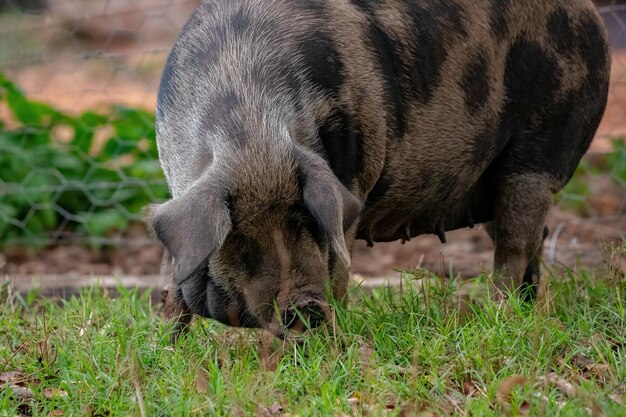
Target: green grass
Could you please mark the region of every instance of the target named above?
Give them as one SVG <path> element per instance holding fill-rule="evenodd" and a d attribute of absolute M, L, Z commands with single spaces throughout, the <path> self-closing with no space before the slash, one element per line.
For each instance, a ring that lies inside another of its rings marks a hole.
<path fill-rule="evenodd" d="M 67 416 L 235 416 L 452 415 L 625 416 L 626 366 L 626 281 L 619 269 L 605 274 L 553 272 L 545 295 L 537 305 L 512 298 L 503 305 L 476 301 L 476 297 L 457 298 L 455 282 L 444 286 L 436 278 L 434 286 L 412 286 L 420 275 L 407 274 L 404 287 L 371 291 L 353 287 L 348 305 L 333 303 L 334 323 L 317 330 L 300 345 L 267 338 L 263 332 L 227 328 L 209 320 L 197 320 L 173 348 L 168 342 L 169 334 L 149 296 L 121 288 L 115 298 L 94 287 L 60 304 L 31 294 L 25 298 L 3 292 L 5 300 L 0 316 L 0 387 L 0 415 Z M 15 391 L 21 389 L 35 398 L 21 401 Z M 470 285 L 479 289 L 482 277 Z"/>

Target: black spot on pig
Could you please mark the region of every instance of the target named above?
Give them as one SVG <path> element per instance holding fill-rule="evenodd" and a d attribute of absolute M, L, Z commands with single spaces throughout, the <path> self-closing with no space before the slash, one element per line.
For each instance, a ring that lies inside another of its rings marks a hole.
<path fill-rule="evenodd" d="M 521 147 L 536 146 L 536 143 L 528 139 L 536 128 L 536 115 L 554 105 L 553 100 L 556 96 L 560 84 L 561 70 L 553 58 L 547 55 L 539 44 L 521 38 L 512 44 L 507 55 L 505 74 L 506 103 L 502 111 L 496 134 L 495 152 L 497 156 L 506 149 L 510 153 L 514 153 Z M 523 161 L 524 157 L 520 155 L 519 170 L 529 161 Z M 525 154 L 520 149 L 519 155 Z M 516 143 L 510 145 L 511 140 Z"/>
<path fill-rule="evenodd" d="M 236 111 L 241 104 L 241 99 L 235 90 L 230 89 L 220 93 L 212 98 L 206 113 L 203 118 L 202 123 L 203 128 L 208 131 L 218 126 L 228 126 L 231 121 L 231 117 Z"/>
<path fill-rule="evenodd" d="M 508 52 L 505 71 L 505 86 L 507 98 L 507 103 L 504 110 L 503 118 L 510 121 L 517 115 L 534 115 L 541 110 L 543 106 L 550 106 L 553 102 L 553 98 L 557 96 L 562 74 L 557 62 L 542 49 L 538 44 L 521 38 L 513 44 Z M 529 119 L 523 122 L 530 122 Z"/>
<path fill-rule="evenodd" d="M 589 71 L 591 82 L 599 84 L 603 81 L 608 63 L 609 58 L 605 40 L 602 34 L 603 30 L 599 27 L 598 23 L 593 17 L 585 15 L 581 17 L 578 35 L 578 42 L 580 45 L 580 52 L 585 63 Z"/>
<path fill-rule="evenodd" d="M 331 38 L 325 33 L 320 31 L 316 31 L 309 37 L 303 40 L 300 45 L 300 49 L 305 69 L 309 78 L 312 83 L 324 92 L 331 94 L 337 94 L 345 79 L 344 66 L 336 46 Z"/>
<path fill-rule="evenodd" d="M 384 2 L 384 0 L 351 0 L 352 4 L 353 4 L 358 7 L 362 10 L 366 12 L 370 13 L 374 12 L 376 8 Z"/>
<path fill-rule="evenodd" d="M 598 124 L 604 107 L 606 94 L 598 94 L 595 90 L 607 84 L 599 78 L 605 78 L 607 69 L 603 66 L 597 67 L 595 62 L 588 61 L 586 65 L 591 65 L 589 78 L 579 91 L 572 91 L 563 97 L 557 94 L 560 85 L 561 69 L 553 59 L 543 51 L 539 45 L 526 41 L 517 41 L 508 54 L 505 81 L 507 90 L 508 102 L 504 119 L 510 121 L 509 129 L 514 126 L 512 141 L 506 150 L 507 158 L 515 162 L 509 165 L 509 173 L 528 173 L 549 174 L 562 184 L 570 177 L 583 153 L 588 148 Z M 594 58 L 601 61 L 606 50 L 603 43 L 597 45 L 597 38 L 602 39 L 596 23 L 592 21 L 592 29 L 579 42 L 587 45 L 579 50 L 592 54 Z M 527 116 L 523 122 L 526 128 L 522 128 L 517 120 L 510 115 L 514 113 Z M 596 47 L 600 47 L 600 53 L 592 50 Z"/>
<path fill-rule="evenodd" d="M 414 43 L 413 58 L 410 75 L 413 98 L 422 104 L 428 104 L 432 98 L 436 89 L 440 85 L 442 65 L 448 57 L 447 43 L 455 36 L 465 36 L 466 32 L 459 7 L 453 0 L 435 4 L 430 9 L 417 2 L 406 2 L 408 16 L 412 21 Z"/>
<path fill-rule="evenodd" d="M 249 17 L 245 12 L 243 8 L 240 8 L 235 14 L 231 16 L 230 22 L 231 26 L 236 34 L 242 34 L 251 25 L 251 21 Z"/>
<path fill-rule="evenodd" d="M 574 49 L 574 44 L 572 41 L 571 35 L 573 32 L 570 22 L 570 18 L 567 13 L 563 8 L 559 8 L 549 16 L 547 24 L 547 31 L 550 39 L 554 44 L 558 52 L 567 55 L 571 54 Z"/>
<path fill-rule="evenodd" d="M 454 0 L 447 0 L 449 1 L 433 2 L 430 6 L 437 17 L 441 25 L 446 28 L 447 32 L 462 36 L 467 36 L 467 31 L 465 25 L 465 20 L 463 14 L 463 10 L 459 4 Z"/>
<path fill-rule="evenodd" d="M 479 111 L 486 105 L 490 94 L 490 89 L 488 73 L 489 65 L 487 60 L 483 52 L 479 52 L 474 55 L 465 69 L 461 82 L 461 86 L 464 92 L 465 103 L 471 115 L 475 115 Z"/>
<path fill-rule="evenodd" d="M 377 59 L 383 77 L 385 90 L 385 103 L 388 126 L 394 138 L 401 139 L 404 135 L 406 129 L 405 108 L 405 96 L 401 81 L 400 74 L 402 74 L 403 64 L 397 43 L 376 23 L 371 23 L 368 32 L 368 38 Z"/>
<path fill-rule="evenodd" d="M 323 148 L 324 152 L 323 156 L 328 162 L 333 172 L 345 187 L 351 190 L 353 180 L 355 179 L 363 165 L 363 136 L 359 127 L 355 124 L 353 119 L 344 110 L 337 110 L 334 114 L 325 121 L 320 127 L 318 132 Z"/>
<path fill-rule="evenodd" d="M 527 146 L 520 147 L 519 153 L 522 158 L 533 158 L 521 166 L 527 166 L 527 171 L 541 173 L 549 173 L 555 178 L 564 183 L 570 178 L 583 155 L 585 150 L 589 147 L 603 112 L 597 110 L 604 107 L 604 101 L 590 100 L 581 106 L 580 92 L 573 92 L 542 113 L 538 130 L 542 135 L 530 139 Z M 585 93 L 584 98 L 591 97 Z"/>
<path fill-rule="evenodd" d="M 468 192 L 466 199 L 466 207 L 463 211 L 465 215 L 466 225 L 482 223 L 490 221 L 494 219 L 495 202 L 499 165 L 497 160 L 490 163 L 476 183 Z"/>
<path fill-rule="evenodd" d="M 195 66 L 202 68 L 213 65 L 219 58 L 227 41 L 227 28 L 222 24 L 218 24 L 216 27 L 209 29 L 209 35 L 205 38 L 191 42 L 189 48 L 191 51 L 190 56 L 192 61 Z"/>
<path fill-rule="evenodd" d="M 490 16 L 490 20 L 491 30 L 494 35 L 496 39 L 502 39 L 506 37 L 509 31 L 508 26 L 507 17 L 508 19 L 508 11 L 511 0 L 491 0 Z"/>
<path fill-rule="evenodd" d="M 325 10 L 326 0 L 291 0 L 296 4 L 302 9 L 304 10 L 313 12 L 315 15 L 319 16 L 323 15 Z"/>
<path fill-rule="evenodd" d="M 252 81 L 255 85 L 262 85 L 266 87 L 266 91 L 276 92 L 285 91 L 298 105 L 301 92 L 301 82 L 296 73 L 296 71 L 288 61 L 282 59 L 278 59 L 268 63 L 253 65 L 250 72 Z"/>

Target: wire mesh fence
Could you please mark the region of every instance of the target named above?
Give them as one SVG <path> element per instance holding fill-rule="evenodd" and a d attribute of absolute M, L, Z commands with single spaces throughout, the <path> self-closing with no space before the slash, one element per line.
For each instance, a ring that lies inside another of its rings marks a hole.
<path fill-rule="evenodd" d="M 200 0 L 0 0 L 0 247 L 65 245 L 73 244 L 122 247 L 147 244 L 150 240 L 140 223 L 142 206 L 167 199 L 167 188 L 158 164 L 154 136 L 154 109 L 159 79 L 168 51 L 185 21 Z M 568 187 L 558 198 L 558 207 L 568 214 L 567 221 L 591 220 L 594 229 L 605 228 L 610 238 L 623 236 L 626 225 L 626 149 L 622 138 L 626 133 L 626 2 L 614 0 L 597 0 L 614 47 L 614 64 L 608 110 L 588 157 Z"/>
<path fill-rule="evenodd" d="M 167 189 L 159 169 L 154 141 L 154 100 L 160 72 L 170 45 L 197 1 L 185 0 L 85 1 L 50 0 L 23 2 L 3 2 L 0 18 L 0 67 L 3 73 L 0 88 L 2 131 L 0 138 L 0 240 L 4 245 L 85 242 L 92 244 L 122 244 L 143 239 L 142 233 L 129 237 L 128 232 L 140 218 L 141 208 L 147 203 L 161 201 L 167 197 Z"/>

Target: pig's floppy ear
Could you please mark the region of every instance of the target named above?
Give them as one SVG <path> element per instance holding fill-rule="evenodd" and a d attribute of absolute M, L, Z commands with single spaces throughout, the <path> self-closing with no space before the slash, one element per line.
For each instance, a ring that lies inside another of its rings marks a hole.
<path fill-rule="evenodd" d="M 179 283 L 183 281 L 193 273 L 209 256 L 216 249 L 223 243 L 231 227 L 230 213 L 226 205 L 223 189 L 206 178 L 201 179 L 183 195 L 160 205 L 150 205 L 146 211 L 145 223 L 152 230 L 173 256 L 174 260 L 173 269 L 174 282 Z"/>
<path fill-rule="evenodd" d="M 345 242 L 344 233 L 355 221 L 361 211 L 361 203 L 337 178 L 323 159 L 317 155 L 302 152 L 299 159 L 304 179 L 303 190 L 303 196 L 305 204 L 308 209 L 328 235 L 332 246 L 336 254 L 346 266 L 350 266 L 350 255 Z"/>

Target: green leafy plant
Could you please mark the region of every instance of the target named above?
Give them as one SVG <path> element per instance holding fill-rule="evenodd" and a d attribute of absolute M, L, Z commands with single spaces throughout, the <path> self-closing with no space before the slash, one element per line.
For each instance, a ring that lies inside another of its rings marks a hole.
<path fill-rule="evenodd" d="M 0 73 L 0 245 L 49 243 L 51 239 L 66 236 L 86 236 L 93 244 L 127 227 L 129 223 L 140 219 L 141 209 L 148 203 L 165 199 L 169 194 L 158 162 L 154 125 L 154 114 L 141 109 L 114 106 L 107 112 L 86 111 L 78 115 L 69 115 L 49 105 L 28 99 L 17 86 Z"/>

